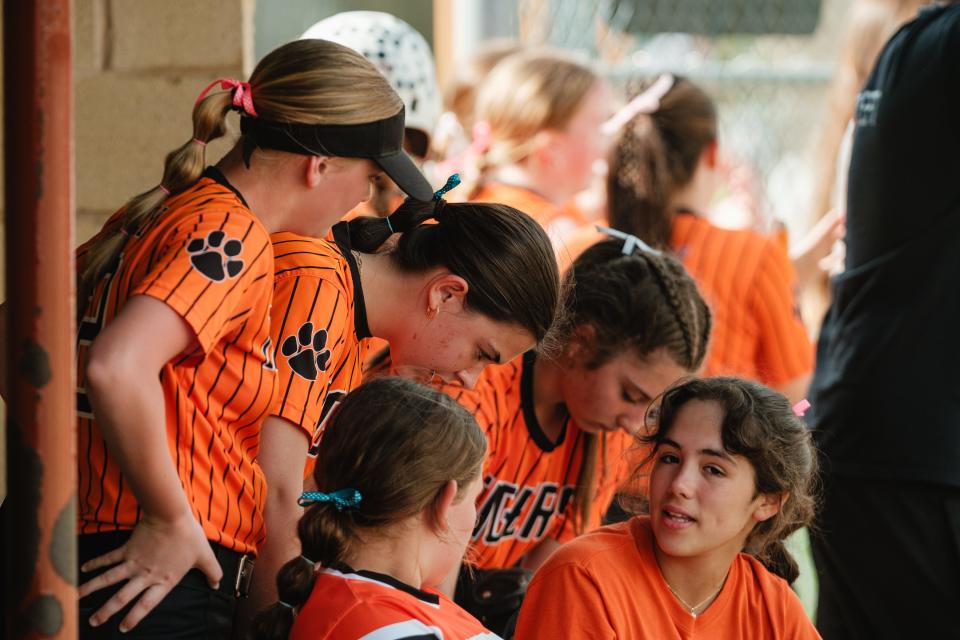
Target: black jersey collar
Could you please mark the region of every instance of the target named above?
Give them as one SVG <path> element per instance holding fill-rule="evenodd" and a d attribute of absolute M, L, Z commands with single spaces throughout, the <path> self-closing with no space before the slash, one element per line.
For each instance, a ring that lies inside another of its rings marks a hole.
<path fill-rule="evenodd" d="M 208 166 L 203 172 L 202 177 L 206 177 L 231 190 L 239 199 L 245 207 L 250 208 L 244 197 L 238 189 L 230 183 L 223 173 L 216 166 Z"/>
<path fill-rule="evenodd" d="M 533 394 L 534 367 L 536 360 L 536 354 L 533 350 L 524 354 L 522 363 L 521 386 L 521 405 L 527 430 L 531 438 L 540 449 L 546 452 L 551 452 L 563 443 L 570 420 L 566 420 L 558 438 L 556 442 L 551 441 L 542 428 L 536 416 Z"/>
<path fill-rule="evenodd" d="M 424 602 L 438 607 L 441 601 L 438 595 L 421 590 L 399 580 L 390 575 L 366 570 L 356 570 L 344 563 L 336 563 L 330 567 L 344 574 L 354 574 L 372 580 L 379 582 L 409 594 Z"/>

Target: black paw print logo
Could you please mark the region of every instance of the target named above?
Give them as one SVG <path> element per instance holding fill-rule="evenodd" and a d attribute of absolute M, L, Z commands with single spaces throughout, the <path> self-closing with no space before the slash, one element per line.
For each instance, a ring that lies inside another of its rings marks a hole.
<path fill-rule="evenodd" d="M 205 239 L 201 238 L 192 239 L 185 249 L 190 255 L 191 263 L 198 271 L 211 280 L 218 282 L 235 277 L 242 271 L 244 264 L 242 259 L 237 258 L 241 253 L 243 248 L 242 241 L 235 239 L 228 239 L 224 232 L 217 230 L 209 233 Z"/>
<path fill-rule="evenodd" d="M 308 321 L 301 325 L 296 334 L 288 336 L 281 345 L 281 352 L 288 360 L 289 366 L 295 373 L 308 380 L 316 380 L 318 373 L 327 370 L 331 353 L 326 347 L 328 334 L 324 328 L 314 332 L 313 323 Z"/>

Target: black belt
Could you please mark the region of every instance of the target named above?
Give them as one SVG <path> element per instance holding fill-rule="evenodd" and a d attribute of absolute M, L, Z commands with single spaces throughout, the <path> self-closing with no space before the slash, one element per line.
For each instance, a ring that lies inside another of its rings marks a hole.
<path fill-rule="evenodd" d="M 215 543 L 209 542 L 214 554 L 223 571 L 223 575 L 218 588 L 219 592 L 238 598 L 247 598 L 254 568 L 254 555 L 244 554 Z M 125 544 L 131 535 L 130 530 L 78 535 L 78 565 L 107 553 Z M 90 576 L 100 573 L 105 570 L 90 572 Z M 81 577 L 82 582 L 89 578 Z M 197 568 L 190 570 L 200 572 Z"/>

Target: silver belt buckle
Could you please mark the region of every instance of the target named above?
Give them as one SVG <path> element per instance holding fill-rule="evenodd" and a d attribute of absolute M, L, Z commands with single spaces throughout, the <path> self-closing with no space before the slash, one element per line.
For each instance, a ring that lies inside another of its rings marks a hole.
<path fill-rule="evenodd" d="M 240 560 L 237 570 L 236 580 L 234 586 L 234 594 L 236 598 L 245 598 L 249 595 L 249 590 L 252 579 L 254 564 L 254 558 L 250 555 L 243 555 Z"/>

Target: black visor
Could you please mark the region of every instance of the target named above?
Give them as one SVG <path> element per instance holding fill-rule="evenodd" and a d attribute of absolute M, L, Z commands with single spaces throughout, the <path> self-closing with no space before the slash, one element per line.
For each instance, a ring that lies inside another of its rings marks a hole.
<path fill-rule="evenodd" d="M 433 191 L 429 183 L 403 149 L 404 129 L 404 109 L 386 119 L 366 123 L 347 125 L 316 125 L 276 122 L 245 116 L 241 118 L 241 132 L 259 147 L 306 155 L 366 158 L 374 160 L 395 183 L 408 195 L 418 200 L 429 201 L 432 197 Z"/>

